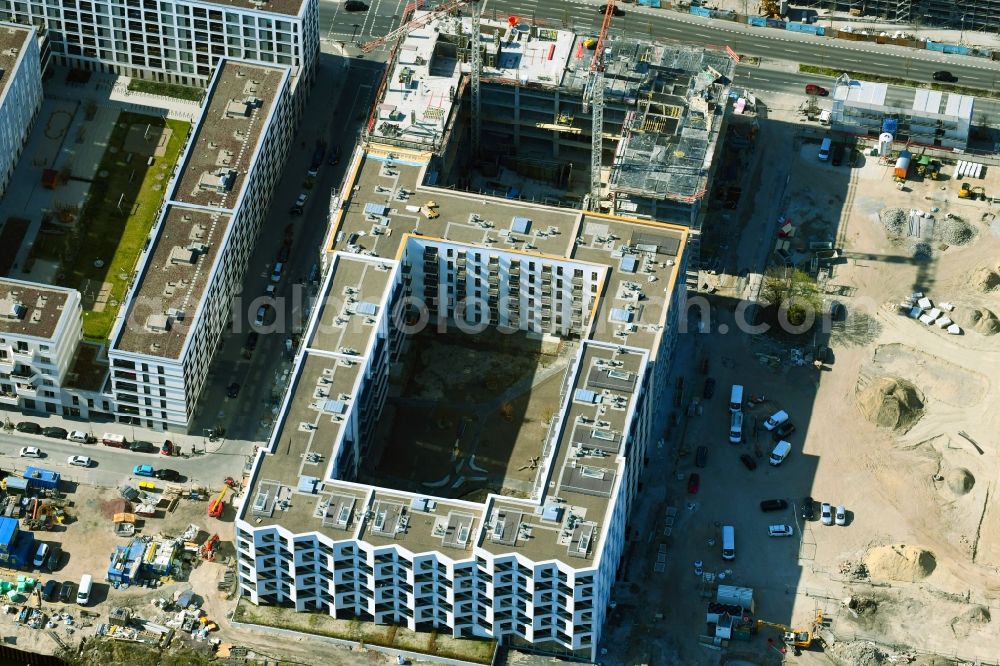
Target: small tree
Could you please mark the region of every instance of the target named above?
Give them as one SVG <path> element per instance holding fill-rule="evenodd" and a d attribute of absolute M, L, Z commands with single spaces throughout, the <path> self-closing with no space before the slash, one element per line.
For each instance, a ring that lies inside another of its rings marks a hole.
<path fill-rule="evenodd" d="M 803 271 L 790 267 L 771 267 L 765 272 L 760 295 L 762 301 L 776 308 L 786 307 L 788 323 L 796 326 L 801 325 L 805 320 L 809 312 L 820 312 L 822 300 L 815 280 Z"/>

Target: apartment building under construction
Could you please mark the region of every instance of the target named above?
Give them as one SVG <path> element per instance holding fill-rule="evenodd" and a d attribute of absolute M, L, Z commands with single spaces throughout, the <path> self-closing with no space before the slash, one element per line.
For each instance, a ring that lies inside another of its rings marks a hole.
<path fill-rule="evenodd" d="M 386 80 L 384 92 L 368 123 L 368 141 L 434 153 L 428 182 L 471 189 L 468 175 L 474 171 L 487 176 L 503 168 L 569 191 L 570 204 L 633 217 L 685 225 L 692 230 L 688 253 L 692 270 L 698 266 L 698 238 L 705 210 L 704 195 L 710 190 L 725 128 L 727 101 L 735 63 L 725 52 L 611 36 L 604 44 L 603 142 L 600 204 L 596 207 L 584 198 L 590 190 L 593 109 L 586 103 L 588 79 L 597 44 L 595 37 L 521 23 L 481 20 L 479 31 L 482 59 L 479 156 L 470 149 L 470 90 L 472 18 L 448 16 L 411 32 L 400 47 Z"/>

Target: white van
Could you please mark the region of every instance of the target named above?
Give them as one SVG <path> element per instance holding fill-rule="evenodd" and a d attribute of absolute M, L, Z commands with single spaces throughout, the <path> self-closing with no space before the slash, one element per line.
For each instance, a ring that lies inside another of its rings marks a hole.
<path fill-rule="evenodd" d="M 86 444 L 94 442 L 95 438 L 88 433 L 87 432 L 74 430 L 69 433 L 66 439 L 69 441 Z"/>
<path fill-rule="evenodd" d="M 731 412 L 731 423 L 729 435 L 729 442 L 736 444 L 740 444 L 743 439 L 743 414 L 741 411 Z"/>
<path fill-rule="evenodd" d="M 735 560 L 735 531 L 733 526 L 729 525 L 722 525 L 722 558 L 728 560 Z"/>
<path fill-rule="evenodd" d="M 76 601 L 77 605 L 88 606 L 92 587 L 92 576 L 89 574 L 84 574 L 81 578 L 78 590 Z"/>
<path fill-rule="evenodd" d="M 786 422 L 789 418 L 788 413 L 783 410 L 779 410 L 779 411 L 770 416 L 764 423 L 764 428 L 770 432 L 780 425 Z"/>
<path fill-rule="evenodd" d="M 741 411 L 743 402 L 743 385 L 733 384 L 731 390 L 731 394 L 729 404 L 729 408 L 731 412 L 736 412 Z"/>
<path fill-rule="evenodd" d="M 780 465 L 789 454 L 791 450 L 791 445 L 788 441 L 780 440 L 772 451 L 769 458 L 770 464 L 775 466 Z"/>
<path fill-rule="evenodd" d="M 832 142 L 831 138 L 827 137 L 822 140 L 821 146 L 818 153 L 818 159 L 821 161 L 828 161 L 830 156 L 831 146 L 832 148 Z"/>
<path fill-rule="evenodd" d="M 831 115 L 831 110 L 822 110 L 819 116 L 819 123 L 826 126 L 830 125 Z"/>

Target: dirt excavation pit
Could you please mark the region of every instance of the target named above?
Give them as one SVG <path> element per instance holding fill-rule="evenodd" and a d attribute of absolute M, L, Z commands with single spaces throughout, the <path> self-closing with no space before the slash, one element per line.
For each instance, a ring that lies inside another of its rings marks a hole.
<path fill-rule="evenodd" d="M 966 407 L 980 403 L 989 391 L 990 383 L 986 376 L 937 356 L 904 344 L 893 343 L 878 346 L 872 356 L 879 375 L 897 378 L 910 386 L 919 386 L 921 390 L 916 392 L 921 407 L 931 401 L 940 401 L 956 407 Z"/>
<path fill-rule="evenodd" d="M 971 491 L 975 484 L 975 477 L 968 469 L 962 468 L 956 468 L 949 471 L 945 476 L 945 482 L 947 487 L 954 495 L 958 496 L 965 495 Z"/>
<path fill-rule="evenodd" d="M 864 558 L 864 562 L 873 580 L 888 580 L 906 582 L 914 582 L 928 577 L 935 570 L 937 563 L 933 553 L 927 550 L 901 544 L 875 547 L 868 551 Z"/>
<path fill-rule="evenodd" d="M 1000 321 L 992 311 L 984 308 L 975 309 L 967 308 L 956 308 L 951 316 L 954 321 L 967 330 L 974 330 L 984 336 L 990 336 L 1000 333 Z"/>
<path fill-rule="evenodd" d="M 873 382 L 858 395 L 857 401 L 858 407 L 867 420 L 878 427 L 900 431 L 906 431 L 915 424 L 923 414 L 923 396 L 913 384 L 901 379 L 882 378 Z"/>

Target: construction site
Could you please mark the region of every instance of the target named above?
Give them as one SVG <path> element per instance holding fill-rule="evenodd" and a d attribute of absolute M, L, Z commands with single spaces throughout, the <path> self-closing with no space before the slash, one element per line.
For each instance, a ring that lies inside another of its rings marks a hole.
<path fill-rule="evenodd" d="M 735 60 L 724 51 L 655 43 L 628 36 L 615 29 L 612 9 L 607 10 L 599 35 L 582 34 L 535 25 L 514 15 L 502 22 L 479 16 L 478 3 L 451 0 L 430 11 L 419 11 L 396 31 L 361 46 L 365 52 L 386 44 L 392 45 L 386 73 L 365 129 L 367 143 L 431 154 L 424 184 L 578 209 L 590 210 L 683 225 L 693 230 L 687 251 L 697 265 L 698 234 L 704 219 L 702 200 L 711 187 L 725 126 Z"/>

